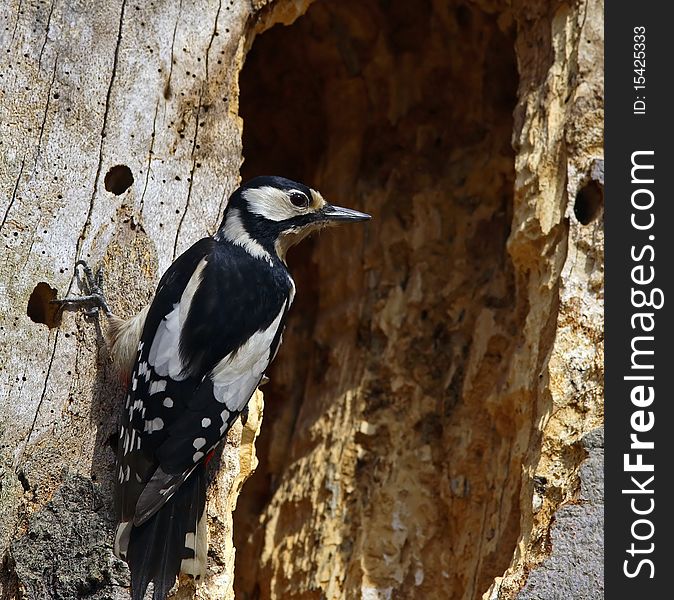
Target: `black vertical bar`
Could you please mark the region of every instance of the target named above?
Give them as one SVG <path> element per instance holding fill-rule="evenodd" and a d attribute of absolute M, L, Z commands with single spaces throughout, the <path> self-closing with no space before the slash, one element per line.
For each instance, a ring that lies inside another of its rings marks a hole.
<path fill-rule="evenodd" d="M 607 1 L 605 16 L 605 84 L 605 214 L 606 252 L 605 357 L 606 473 L 605 570 L 606 598 L 674 598 L 671 581 L 674 570 L 674 496 L 670 480 L 674 471 L 674 399 L 668 379 L 674 371 L 673 349 L 670 342 L 672 290 L 674 275 L 674 232 L 670 232 L 674 158 L 670 139 L 674 130 L 674 103 L 667 89 L 674 80 L 674 31 L 668 3 L 655 0 L 635 2 Z"/>

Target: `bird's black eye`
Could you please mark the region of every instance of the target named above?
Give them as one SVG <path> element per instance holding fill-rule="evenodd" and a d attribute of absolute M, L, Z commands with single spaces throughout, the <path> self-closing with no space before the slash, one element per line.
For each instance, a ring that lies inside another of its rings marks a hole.
<path fill-rule="evenodd" d="M 290 200 L 293 205 L 299 208 L 304 208 L 308 207 L 309 201 L 306 195 L 302 193 L 298 192 L 294 192 L 289 195 Z"/>

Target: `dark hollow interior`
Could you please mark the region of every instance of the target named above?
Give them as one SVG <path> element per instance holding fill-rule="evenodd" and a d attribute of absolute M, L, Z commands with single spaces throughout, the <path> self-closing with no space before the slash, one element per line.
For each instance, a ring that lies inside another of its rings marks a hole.
<path fill-rule="evenodd" d="M 238 598 L 268 598 L 268 572 L 255 566 L 261 516 L 284 478 L 293 477 L 290 464 L 304 454 L 306 430 L 338 395 L 311 382 L 332 380 L 330 373 L 317 375 L 317 362 L 334 371 L 353 369 L 363 399 L 358 413 L 372 423 L 403 418 L 411 392 L 392 388 L 393 377 L 408 377 L 412 390 L 436 403 L 422 418 L 386 438 L 382 452 L 415 439 L 432 447 L 436 471 L 471 473 L 471 499 L 438 499 L 438 547 L 451 547 L 438 560 L 437 572 L 455 567 L 441 562 L 466 559 L 465 571 L 441 582 L 449 598 L 477 598 L 509 565 L 519 532 L 519 473 L 493 439 L 514 437 L 518 422 L 504 418 L 510 408 L 502 406 L 498 415 L 480 408 L 480 394 L 490 394 L 503 376 L 513 342 L 506 336 L 491 336 L 483 363 L 482 388 L 465 393 L 463 383 L 479 315 L 487 308 L 502 331 L 515 331 L 523 317 L 517 306 L 514 277 L 506 249 L 512 214 L 515 157 L 511 145 L 517 82 L 513 24 L 470 3 L 395 0 L 319 0 L 291 26 L 276 26 L 255 38 L 240 78 L 240 114 L 244 121 L 242 179 L 275 173 L 318 188 L 330 202 L 373 213 L 373 220 L 364 231 L 328 231 L 292 249 L 288 260 L 298 291 L 281 348 L 265 386 L 265 414 L 257 449 L 260 466 L 244 486 L 234 515 L 237 558 L 235 590 Z M 345 364 L 336 364 L 316 327 L 323 320 L 339 322 L 340 297 L 358 295 L 359 316 L 345 322 L 344 329 L 352 328 L 354 347 Z M 483 518 L 479 502 L 503 484 L 509 508 L 479 557 L 461 548 L 471 536 L 462 530 Z M 387 300 L 398 288 L 405 297 L 412 285 L 419 287 L 418 300 L 404 304 L 393 335 L 380 324 L 388 310 Z M 352 285 L 340 270 L 354 262 L 344 255 L 362 252 L 362 276 Z M 377 488 L 376 478 L 363 474 L 355 494 Z M 471 443 L 462 444 L 465 428 L 471 428 Z M 355 519 L 367 529 L 367 517 Z"/>

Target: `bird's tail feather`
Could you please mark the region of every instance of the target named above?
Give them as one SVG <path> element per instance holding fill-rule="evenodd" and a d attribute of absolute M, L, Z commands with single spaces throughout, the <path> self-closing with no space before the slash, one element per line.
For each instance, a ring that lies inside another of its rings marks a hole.
<path fill-rule="evenodd" d="M 178 489 L 170 500 L 154 515 L 140 526 L 133 528 L 130 534 L 126 557 L 131 573 L 132 600 L 143 600 L 147 588 L 150 582 L 154 583 L 153 600 L 164 600 L 173 586 L 182 566 L 193 568 L 181 569 L 198 578 L 205 572 L 207 546 L 205 520 L 206 480 L 204 466 L 200 465 Z"/>

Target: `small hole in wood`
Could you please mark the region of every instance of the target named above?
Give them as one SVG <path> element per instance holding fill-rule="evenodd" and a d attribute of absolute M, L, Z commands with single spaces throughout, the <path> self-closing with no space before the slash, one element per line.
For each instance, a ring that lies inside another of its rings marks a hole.
<path fill-rule="evenodd" d="M 44 282 L 39 282 L 29 297 L 27 308 L 27 314 L 33 322 L 45 324 L 50 328 L 54 328 L 60 326 L 60 313 L 58 305 L 50 303 L 57 298 L 57 290 Z"/>
<path fill-rule="evenodd" d="M 133 175 L 129 167 L 125 165 L 116 165 L 109 170 L 105 176 L 104 181 L 105 190 L 111 192 L 117 195 L 121 195 L 133 184 L 134 180 Z"/>
<path fill-rule="evenodd" d="M 595 180 L 591 180 L 579 190 L 576 196 L 574 207 L 574 214 L 578 221 L 583 225 L 587 225 L 599 217 L 602 211 L 604 200 L 603 186 Z"/>

